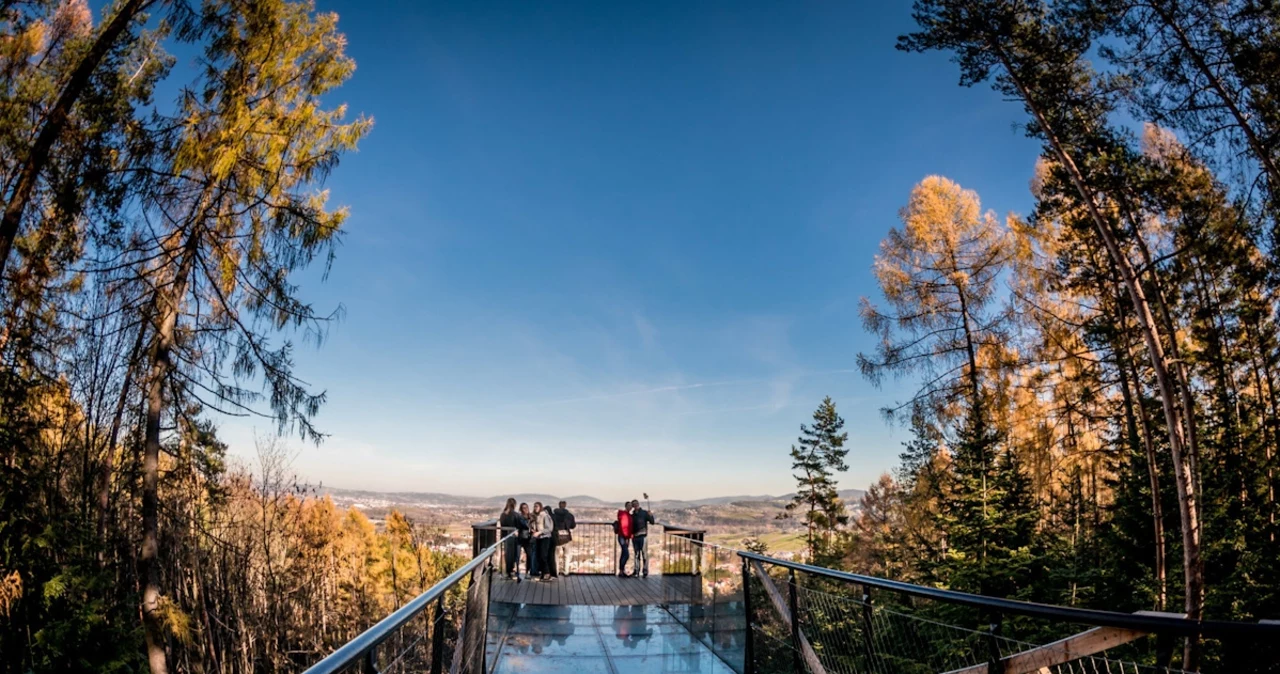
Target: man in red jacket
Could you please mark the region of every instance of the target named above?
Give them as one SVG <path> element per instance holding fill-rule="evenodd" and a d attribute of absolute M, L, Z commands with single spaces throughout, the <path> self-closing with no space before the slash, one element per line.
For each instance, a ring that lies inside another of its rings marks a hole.
<path fill-rule="evenodd" d="M 614 532 L 621 550 L 617 575 L 621 577 L 628 577 L 626 567 L 629 560 L 632 534 L 632 523 L 629 508 L 631 503 L 625 503 L 623 509 L 617 510 L 617 517 L 613 525 Z"/>

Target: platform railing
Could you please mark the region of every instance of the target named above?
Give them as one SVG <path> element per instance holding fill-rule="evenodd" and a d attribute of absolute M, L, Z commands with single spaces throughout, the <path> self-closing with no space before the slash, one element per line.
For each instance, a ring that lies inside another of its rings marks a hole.
<path fill-rule="evenodd" d="M 501 559 L 502 540 L 498 539 L 483 549 L 469 562 L 307 670 L 305 674 L 336 674 L 342 672 L 359 672 L 363 674 L 391 674 L 395 672 L 477 674 L 484 674 L 490 589 L 493 573 Z"/>
<path fill-rule="evenodd" d="M 742 591 L 742 579 L 735 550 L 705 542 L 702 532 L 672 530 L 666 534 L 664 542 L 667 558 L 664 562 L 673 572 L 663 576 L 663 599 L 669 613 L 694 637 L 700 641 L 735 671 L 740 674 L 745 671 L 746 640 L 748 636 L 746 625 L 745 597 Z"/>
<path fill-rule="evenodd" d="M 1149 674 L 1173 671 L 1184 638 L 1202 639 L 1201 672 L 1257 674 L 1280 671 L 1280 621 L 1239 622 L 1189 619 L 1177 614 L 1148 612 L 1128 613 L 1051 605 L 967 593 L 860 575 L 737 550 L 737 566 L 747 627 L 741 673 L 808 672 L 815 674 L 866 672 L 908 672 L 953 674 L 1118 672 Z"/>
<path fill-rule="evenodd" d="M 554 546 L 557 568 L 560 573 L 585 574 L 611 574 L 617 572 L 620 555 L 620 549 L 610 521 L 577 520 L 575 528 L 571 531 L 572 539 L 569 543 Z M 515 529 L 499 527 L 497 519 L 472 524 L 473 540 L 473 551 L 478 550 L 496 540 L 499 534 L 515 534 Z M 518 567 L 521 573 L 527 573 L 527 541 L 516 541 Z"/>
<path fill-rule="evenodd" d="M 585 575 L 610 575 L 618 573 L 621 556 L 621 547 L 614 532 L 612 521 L 598 520 L 577 520 L 570 543 L 554 546 L 558 572 Z M 652 574 L 657 575 L 693 574 L 698 572 L 694 565 L 699 561 L 693 544 L 703 541 L 705 531 L 659 521 L 655 526 L 649 529 L 647 548 Z M 473 555 L 495 543 L 500 535 L 513 534 L 515 529 L 499 527 L 498 519 L 472 523 Z M 516 541 L 518 567 L 522 573 L 527 573 L 527 555 L 522 542 Z M 498 563 L 494 568 L 505 569 L 504 564 Z"/>

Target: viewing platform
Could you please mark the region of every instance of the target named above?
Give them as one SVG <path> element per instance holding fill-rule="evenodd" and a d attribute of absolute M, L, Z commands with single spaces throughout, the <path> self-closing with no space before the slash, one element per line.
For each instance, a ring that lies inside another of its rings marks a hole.
<path fill-rule="evenodd" d="M 307 670 L 307 674 L 366 673 L 535 674 L 557 672 L 589 674 L 703 673 L 716 674 L 976 674 L 1179 673 L 1173 664 L 1184 640 L 1197 640 L 1212 656 L 1201 671 L 1255 674 L 1280 671 L 1280 622 L 1196 621 L 1171 613 L 1128 613 L 1041 604 L 966 593 L 824 568 L 709 544 L 701 530 L 663 524 L 649 530 L 650 577 L 618 578 L 619 546 L 608 522 L 579 522 L 572 541 L 557 551 L 566 574 L 553 580 L 516 582 L 504 576 L 508 535 L 493 522 L 473 524 L 473 560 Z"/>

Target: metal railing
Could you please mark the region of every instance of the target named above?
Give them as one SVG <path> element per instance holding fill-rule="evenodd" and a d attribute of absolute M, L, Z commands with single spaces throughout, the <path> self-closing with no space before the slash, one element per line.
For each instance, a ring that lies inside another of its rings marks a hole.
<path fill-rule="evenodd" d="M 613 522 L 601 520 L 577 520 L 570 543 L 554 547 L 558 570 L 563 573 L 586 575 L 600 574 L 611 575 L 618 572 L 621 550 L 613 530 Z M 653 575 L 690 573 L 692 541 L 703 541 L 704 531 L 658 522 L 659 529 L 649 528 L 649 553 Z M 495 543 L 499 534 L 513 533 L 513 529 L 500 527 L 497 519 L 473 523 L 473 555 Z M 519 560 L 525 559 L 526 555 L 522 546 L 517 544 Z M 656 539 L 661 538 L 661 548 L 655 547 Z M 496 568 L 505 570 L 505 563 L 499 563 Z M 521 563 L 520 570 L 527 573 L 527 569 Z"/>
<path fill-rule="evenodd" d="M 668 612 L 695 638 L 700 641 L 737 673 L 745 672 L 747 629 L 745 598 L 736 550 L 706 543 L 700 531 L 672 529 L 663 536 L 664 563 L 672 572 L 663 575 L 663 598 Z"/>
<path fill-rule="evenodd" d="M 340 672 L 358 671 L 364 674 L 390 674 L 394 672 L 429 672 L 439 674 L 448 671 L 463 674 L 483 674 L 485 666 L 489 597 L 492 573 L 501 557 L 502 540 L 495 540 L 492 544 L 479 551 L 475 558 L 307 670 L 305 674 L 336 674 Z M 451 605 L 450 598 L 460 592 L 465 594 L 460 607 Z"/>
<path fill-rule="evenodd" d="M 1180 637 L 1204 638 L 1203 672 L 1280 672 L 1280 622 L 1264 621 L 1254 623 L 1187 619 L 1175 614 L 1146 612 L 1132 614 L 1027 602 L 934 588 L 807 565 L 737 550 L 739 583 L 747 627 L 741 671 L 746 674 L 903 672 L 979 674 L 1001 672 L 1179 672 L 1171 668 L 1173 652 Z"/>
<path fill-rule="evenodd" d="M 554 546 L 558 572 L 577 574 L 611 574 L 617 571 L 620 551 L 612 527 L 612 522 L 604 521 L 578 520 L 572 532 L 572 539 L 568 544 Z M 505 535 L 514 533 L 514 529 L 499 527 L 497 519 L 472 524 L 473 538 L 473 552 L 497 539 L 500 530 Z M 527 560 L 526 541 L 517 541 L 518 567 L 523 574 L 528 572 L 527 566 L 523 560 Z M 505 562 L 497 567 L 505 570 Z"/>

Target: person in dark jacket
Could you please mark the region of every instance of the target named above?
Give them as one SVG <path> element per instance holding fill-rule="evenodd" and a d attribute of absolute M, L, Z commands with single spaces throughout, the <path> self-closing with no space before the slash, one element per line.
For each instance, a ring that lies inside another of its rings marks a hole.
<path fill-rule="evenodd" d="M 641 507 L 638 500 L 633 500 L 631 504 L 631 528 L 632 536 L 631 541 L 634 552 L 633 559 L 633 576 L 647 577 L 649 573 L 649 563 L 646 546 L 648 525 L 656 523 L 652 515 Z"/>
<path fill-rule="evenodd" d="M 574 515 L 568 510 L 566 501 L 560 501 L 557 508 L 552 513 L 555 531 L 553 541 L 555 547 L 556 567 L 560 575 L 568 575 L 568 544 L 572 539 L 572 530 L 577 527 Z"/>
<path fill-rule="evenodd" d="M 519 582 L 518 565 L 521 549 L 521 531 L 528 531 L 528 523 L 517 509 L 515 498 L 509 498 L 499 519 L 500 530 L 500 538 L 512 534 L 504 543 L 504 570 L 508 580 L 513 578 Z"/>
<path fill-rule="evenodd" d="M 525 524 L 524 528 L 518 532 L 520 548 L 524 552 L 526 571 L 528 577 L 532 578 L 537 571 L 536 552 L 533 539 L 533 515 L 527 503 L 521 503 L 519 507 L 520 518 Z"/>

